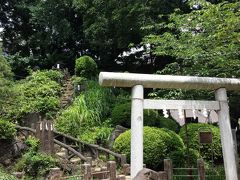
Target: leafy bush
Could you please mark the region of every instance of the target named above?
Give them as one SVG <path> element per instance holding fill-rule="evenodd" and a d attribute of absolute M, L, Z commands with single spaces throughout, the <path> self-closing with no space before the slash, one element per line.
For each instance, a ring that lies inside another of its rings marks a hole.
<path fill-rule="evenodd" d="M 88 129 L 81 134 L 80 133 L 79 139 L 82 141 L 93 144 L 99 144 L 103 146 L 107 145 L 107 143 L 113 130 L 114 129 L 105 125 L 102 126 L 94 127 L 90 129 Z"/>
<path fill-rule="evenodd" d="M 212 155 L 211 146 L 210 144 L 201 146 L 199 144 L 199 129 L 202 128 L 207 129 L 205 128 L 210 128 L 213 134 L 213 145 L 212 143 L 213 150 L 214 160 L 221 160 L 222 158 L 222 151 L 220 137 L 220 131 L 218 127 L 208 124 L 195 123 L 191 123 L 187 125 L 188 133 L 187 135 L 189 143 L 189 147 L 197 151 L 199 151 L 199 145 L 200 147 L 200 153 L 202 157 L 206 160 L 211 160 Z M 185 141 L 186 137 L 186 133 L 184 125 L 180 130 L 179 136 L 180 135 Z"/>
<path fill-rule="evenodd" d="M 55 167 L 55 166 L 57 162 L 52 156 L 42 153 L 38 152 L 39 142 L 40 141 L 33 137 L 26 139 L 26 143 L 28 144 L 29 148 L 28 150 L 17 163 L 15 166 L 15 170 L 20 171 L 24 171 L 26 175 L 36 178 L 37 177 L 42 177 L 47 174 L 47 173 L 50 169 L 51 168 Z"/>
<path fill-rule="evenodd" d="M 17 180 L 17 178 L 12 175 L 11 175 L 7 173 L 1 168 L 0 169 L 0 180 Z"/>
<path fill-rule="evenodd" d="M 183 141 L 182 140 L 179 135 L 178 135 L 172 131 L 162 128 L 149 127 L 145 126 L 144 129 L 144 162 L 147 166 L 148 167 L 153 169 L 158 170 L 163 167 L 163 162 L 164 158 L 168 158 L 169 156 L 171 159 L 171 153 L 175 151 L 183 151 L 184 147 Z M 129 161 L 130 157 L 130 141 L 131 131 L 129 130 L 120 135 L 115 141 L 113 147 L 113 148 L 116 152 L 126 154 Z"/>
<path fill-rule="evenodd" d="M 29 148 L 29 150 L 37 152 L 39 149 L 39 143 L 40 143 L 39 139 L 35 138 L 36 137 L 29 136 L 26 140 L 25 142 L 26 144 Z"/>
<path fill-rule="evenodd" d="M 178 124 L 173 120 L 169 118 L 165 118 L 159 115 L 157 111 L 151 110 L 144 110 L 144 125 L 147 126 L 154 126 L 164 128 L 166 128 L 177 132 L 179 128 Z M 114 125 L 121 125 L 125 127 L 130 128 L 131 122 L 131 105 L 130 103 L 127 103 L 123 104 L 119 104 L 115 106 L 112 112 L 111 118 Z"/>
<path fill-rule="evenodd" d="M 63 79 L 64 76 L 62 72 L 61 71 L 53 70 L 44 70 L 40 71 L 37 71 L 33 72 L 31 76 L 27 77 L 30 79 L 39 79 L 41 83 L 42 79 L 43 79 L 47 78 L 46 77 L 53 81 L 59 82 L 59 81 Z"/>
<path fill-rule="evenodd" d="M 20 120 L 25 114 L 33 112 L 39 112 L 44 115 L 48 116 L 48 118 L 53 117 L 60 107 L 60 101 L 59 99 L 61 87 L 60 84 L 56 82 L 58 78 L 62 77 L 61 73 L 52 70 L 48 71 L 39 71 L 33 72 L 31 76 L 28 77 L 24 80 L 19 81 L 13 88 L 14 93 L 16 98 L 12 101 L 10 106 L 5 110 L 5 114 L 6 118 Z"/>
<path fill-rule="evenodd" d="M 52 168 L 56 166 L 56 162 L 57 162 L 54 158 L 49 155 L 41 153 L 37 153 L 29 152 L 24 155 L 25 161 L 25 165 L 24 170 L 26 174 L 34 177 L 39 176 L 41 177 L 47 174 L 48 170 L 49 172 L 50 168 Z"/>
<path fill-rule="evenodd" d="M 198 160 L 200 156 L 199 152 L 190 148 L 189 147 L 189 151 L 187 151 L 187 148 L 183 148 L 183 149 L 175 151 L 172 151 L 169 156 L 170 156 L 173 163 L 173 166 L 176 167 L 180 167 L 180 168 L 192 166 L 193 167 L 195 167 L 197 162 L 197 158 Z"/>
<path fill-rule="evenodd" d="M 71 81 L 72 81 L 74 85 L 77 85 L 85 83 L 87 80 L 86 78 L 82 77 L 80 77 L 75 75 L 71 77 Z"/>
<path fill-rule="evenodd" d="M 11 71 L 11 68 L 5 59 L 0 55 L 0 78 L 8 78 L 6 79 L 12 78 L 13 75 Z"/>
<path fill-rule="evenodd" d="M 8 121 L 1 119 L 0 120 L 0 139 L 12 139 L 16 133 L 15 125 L 12 123 Z"/>
<path fill-rule="evenodd" d="M 75 73 L 77 76 L 86 77 L 84 78 L 89 78 L 94 77 L 97 73 L 97 65 L 96 63 L 91 57 L 87 56 L 83 56 L 79 58 L 78 58 L 75 63 Z"/>
<path fill-rule="evenodd" d="M 11 69 L 6 60 L 0 55 L 0 117 L 4 112 L 4 110 L 8 104 L 11 99 L 14 98 L 14 95 L 12 91 L 12 86 L 13 82 L 12 79 L 13 73 L 12 75 Z"/>

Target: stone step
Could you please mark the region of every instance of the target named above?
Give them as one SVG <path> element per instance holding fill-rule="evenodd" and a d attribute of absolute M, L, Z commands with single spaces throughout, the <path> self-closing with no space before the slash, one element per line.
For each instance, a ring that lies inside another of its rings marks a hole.
<path fill-rule="evenodd" d="M 59 151 L 61 152 L 57 152 L 56 155 L 60 157 L 64 157 L 62 158 L 66 157 L 66 153 L 63 151 Z"/>
<path fill-rule="evenodd" d="M 68 104 L 70 102 L 68 101 L 61 101 L 61 104 Z"/>
<path fill-rule="evenodd" d="M 81 163 L 81 159 L 76 157 L 77 158 L 72 158 L 71 157 L 70 162 L 75 163 Z"/>

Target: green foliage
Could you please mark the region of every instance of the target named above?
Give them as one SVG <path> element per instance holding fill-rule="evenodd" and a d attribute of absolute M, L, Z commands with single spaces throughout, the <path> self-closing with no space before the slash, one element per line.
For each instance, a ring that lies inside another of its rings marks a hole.
<path fill-rule="evenodd" d="M 184 145 L 182 139 L 177 134 L 172 131 L 162 128 L 163 129 L 152 127 L 144 127 L 144 159 L 144 163 L 148 166 L 146 167 L 151 168 L 157 170 L 163 166 L 163 162 L 164 158 L 169 158 L 172 152 L 177 151 L 181 151 L 184 149 Z M 115 141 L 113 147 L 116 152 L 122 153 L 127 155 L 128 161 L 130 158 L 130 141 L 131 131 L 129 130 L 120 135 Z"/>
<path fill-rule="evenodd" d="M 35 112 L 39 112 L 44 115 L 51 119 L 60 108 L 60 101 L 59 99 L 61 87 L 56 81 L 63 77 L 61 73 L 53 70 L 48 71 L 39 71 L 33 72 L 31 76 L 28 77 L 24 80 L 17 82 L 13 88 L 13 91 L 16 97 L 11 103 L 10 106 L 5 107 L 4 112 L 5 112 L 4 116 L 9 119 L 19 120 L 28 113 Z"/>
<path fill-rule="evenodd" d="M 87 85 L 87 89 L 84 94 L 84 98 L 86 102 L 86 104 L 88 108 L 93 110 L 94 111 L 99 114 L 100 119 L 105 119 L 109 116 L 111 111 L 112 111 L 113 106 L 116 101 L 114 100 L 116 99 L 114 93 L 113 95 L 112 89 L 108 88 L 102 87 L 97 83 L 99 82 L 92 81 L 88 81 Z"/>
<path fill-rule="evenodd" d="M 150 43 L 152 48 L 151 51 L 158 58 L 166 59 L 166 66 L 159 68 L 157 73 L 162 74 L 186 75 L 219 77 L 239 77 L 240 75 L 239 67 L 240 61 L 239 62 L 240 50 L 239 41 L 240 33 L 239 29 L 240 25 L 239 11 L 240 1 L 229 1 L 229 3 L 218 1 L 209 1 L 211 2 L 220 4 L 212 4 L 207 1 L 203 2 L 202 0 L 197 2 L 203 6 L 203 8 L 199 10 L 194 10 L 186 14 L 178 11 L 168 16 L 168 22 L 159 21 L 150 32 L 150 35 L 146 36 L 143 43 Z M 209 97 L 214 97 L 213 92 L 199 91 L 173 90 L 169 91 L 165 90 L 156 90 L 154 93 L 155 97 L 163 97 L 179 99 L 209 99 Z M 239 94 L 234 94 L 234 98 L 230 99 L 231 112 L 231 117 L 237 121 L 239 114 L 239 101 Z M 197 1 L 190 1 L 190 5 L 193 5 Z"/>
<path fill-rule="evenodd" d="M 211 146 L 210 144 L 206 145 L 201 145 L 200 147 L 199 140 L 199 131 L 206 129 L 206 130 L 211 129 L 213 136 L 213 142 L 212 146 L 213 150 L 213 156 L 215 161 L 221 161 L 222 159 L 222 151 L 220 139 L 220 131 L 218 127 L 208 124 L 195 123 L 191 123 L 187 125 L 187 127 L 188 131 L 187 136 L 189 143 L 189 147 L 197 151 L 199 151 L 199 146 L 200 148 L 200 155 L 206 160 L 211 160 L 212 156 Z M 179 136 L 180 135 L 182 139 L 186 140 L 186 133 L 184 125 L 180 130 Z"/>
<path fill-rule="evenodd" d="M 15 170 L 20 171 L 24 171 L 26 175 L 27 175 L 34 178 L 38 177 L 42 177 L 47 174 L 49 170 L 55 166 L 57 162 L 52 156 L 42 153 L 38 152 L 39 140 L 36 139 L 32 137 L 30 138 L 28 138 L 26 142 L 29 146 L 29 148 L 28 150 L 17 163 L 15 166 Z"/>
<path fill-rule="evenodd" d="M 13 138 L 16 133 L 15 125 L 12 123 L 6 120 L 0 119 L 0 140 L 7 139 L 5 140 L 13 139 Z"/>
<path fill-rule="evenodd" d="M 17 178 L 12 175 L 11 175 L 7 173 L 0 167 L 0 180 L 17 180 Z"/>
<path fill-rule="evenodd" d="M 7 62 L 3 57 L 3 55 L 2 57 L 0 53 L 0 78 L 8 78 L 6 79 L 12 78 L 13 74 L 12 75 L 11 69 L 8 63 Z"/>
<path fill-rule="evenodd" d="M 164 128 L 166 128 L 177 132 L 179 128 L 179 125 L 173 120 L 169 118 L 165 118 L 159 115 L 158 111 L 150 110 L 144 110 L 144 125 L 147 126 L 154 126 Z M 125 103 L 123 104 L 119 104 L 114 107 L 111 115 L 112 121 L 114 125 L 121 125 L 125 127 L 130 128 L 131 122 L 131 104 L 129 103 Z"/>
<path fill-rule="evenodd" d="M 80 134 L 79 138 L 80 140 L 88 143 L 102 145 L 102 146 L 106 146 L 110 137 L 111 134 L 113 130 L 113 128 L 109 127 L 109 125 L 104 124 L 101 126 L 95 127 L 88 129 L 81 134 Z"/>
<path fill-rule="evenodd" d="M 71 81 L 72 81 L 74 85 L 78 85 L 83 84 L 85 83 L 87 79 L 83 77 L 80 77 L 75 75 L 71 77 Z"/>
<path fill-rule="evenodd" d="M 225 77 L 240 76 L 239 65 L 239 58 L 240 46 L 238 45 L 239 41 L 239 33 L 240 21 L 239 17 L 240 13 L 239 10 L 240 2 L 234 3 L 222 3 L 215 5 L 208 3 L 203 9 L 186 14 L 179 13 L 178 11 L 170 15 L 168 23 L 159 25 L 159 31 L 164 30 L 163 34 L 153 34 L 146 37 L 146 42 L 152 44 L 154 48 L 153 50 L 156 55 L 161 56 L 169 56 L 174 57 L 176 61 L 167 65 L 160 73 L 163 74 L 177 74 L 186 75 L 209 76 Z"/>
<path fill-rule="evenodd" d="M 39 149 L 39 143 L 40 143 L 39 139 L 35 138 L 36 137 L 29 136 L 26 140 L 25 142 L 27 146 L 28 146 L 30 151 L 32 151 L 37 152 Z"/>
<path fill-rule="evenodd" d="M 76 98 L 71 106 L 70 106 L 60 114 L 57 118 L 56 123 L 56 127 L 59 131 L 75 136 L 75 137 L 82 133 L 86 127 L 92 127 L 97 124 L 99 124 L 100 119 L 99 118 L 99 114 L 92 109 L 87 107 L 84 97 L 84 95 L 81 95 Z"/>
<path fill-rule="evenodd" d="M 198 159 L 200 158 L 200 155 L 198 151 L 193 149 L 189 148 L 189 152 L 186 147 L 180 150 L 174 151 L 170 153 L 169 157 L 171 157 L 173 164 L 174 167 L 178 167 L 180 168 L 187 167 L 192 166 L 190 167 L 195 167 Z"/>
<path fill-rule="evenodd" d="M 1 54 L 0 55 L 0 117 L 3 112 L 2 108 L 3 110 L 4 108 L 4 106 L 8 105 L 9 101 L 11 101 L 12 97 L 13 99 L 14 97 L 12 90 L 12 83 L 13 85 L 12 78 L 13 74 L 9 65 L 5 59 L 3 58 Z"/>
<path fill-rule="evenodd" d="M 34 79 L 41 82 L 42 81 L 46 79 L 46 78 L 50 78 L 49 79 L 58 83 L 62 80 L 64 76 L 62 72 L 61 71 L 53 70 L 43 70 L 41 71 L 37 71 L 32 73 L 32 75 L 28 78 L 30 79 Z"/>
<path fill-rule="evenodd" d="M 95 61 L 89 56 L 83 56 L 81 57 L 77 59 L 76 58 L 75 67 L 75 73 L 78 77 L 79 76 L 87 78 L 95 77 L 97 73 L 97 65 Z"/>

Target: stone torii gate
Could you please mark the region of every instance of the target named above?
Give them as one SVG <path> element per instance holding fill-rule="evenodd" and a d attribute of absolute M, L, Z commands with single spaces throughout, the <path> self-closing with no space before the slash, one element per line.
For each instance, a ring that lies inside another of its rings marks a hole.
<path fill-rule="evenodd" d="M 211 110 L 216 110 L 218 114 L 219 124 L 221 136 L 221 140 L 226 178 L 228 180 L 238 180 L 237 173 L 236 162 L 233 138 L 230 123 L 230 119 L 227 95 L 226 90 L 240 90 L 240 79 L 228 78 L 215 78 L 205 77 L 183 76 L 158 75 L 127 73 L 123 73 L 101 72 L 99 76 L 99 82 L 101 86 L 116 87 L 131 87 L 132 89 L 131 125 L 131 178 L 133 179 L 143 167 L 143 109 L 201 109 L 205 108 Z M 215 101 L 202 101 L 180 100 L 156 100 L 144 99 L 143 95 L 144 93 L 144 88 L 178 89 L 215 90 Z"/>

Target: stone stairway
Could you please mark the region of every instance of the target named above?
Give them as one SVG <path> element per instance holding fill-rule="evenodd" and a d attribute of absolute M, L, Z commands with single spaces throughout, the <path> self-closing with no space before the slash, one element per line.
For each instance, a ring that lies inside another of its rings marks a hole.
<path fill-rule="evenodd" d="M 61 103 L 61 107 L 64 108 L 68 106 L 72 101 L 74 93 L 74 87 L 70 79 L 69 78 L 64 82 L 62 90 L 62 96 L 60 98 Z"/>
<path fill-rule="evenodd" d="M 70 173 L 72 177 L 79 175 L 79 171 L 80 173 L 82 163 L 80 158 L 76 157 L 69 159 L 69 161 L 66 161 L 67 151 L 68 150 L 64 148 L 58 147 L 58 151 L 56 154 L 62 161 L 60 160 L 61 163 L 64 164 L 64 171 Z M 91 163 L 91 170 L 92 172 L 97 173 L 103 171 L 107 171 L 107 162 L 103 160 L 99 159 L 93 159 L 90 157 L 88 157 L 89 163 L 90 165 Z M 117 175 L 118 173 L 118 177 L 117 180 L 121 180 L 122 179 L 127 180 L 131 180 L 130 174 L 125 176 L 123 175 L 119 175 L 121 174 L 119 170 L 118 169 Z M 111 180 L 109 179 L 100 179 L 103 180 Z M 124 178 L 120 178 L 121 176 L 124 176 Z M 64 160 L 65 158 L 65 162 Z"/>

